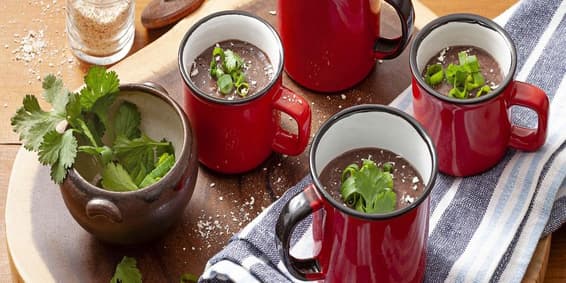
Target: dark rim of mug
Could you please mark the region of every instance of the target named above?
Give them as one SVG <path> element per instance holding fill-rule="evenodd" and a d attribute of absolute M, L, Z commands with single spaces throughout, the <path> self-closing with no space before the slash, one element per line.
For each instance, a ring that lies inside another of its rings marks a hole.
<path fill-rule="evenodd" d="M 484 102 L 504 92 L 504 90 L 513 80 L 516 67 L 516 60 L 517 56 L 515 46 L 509 34 L 498 24 L 491 20 L 481 16 L 473 14 L 460 13 L 458 14 L 453 14 L 441 17 L 427 24 L 417 35 L 414 39 L 410 52 L 410 66 L 413 76 L 417 81 L 419 85 L 425 89 L 429 93 L 441 100 L 456 104 L 475 104 Z M 477 98 L 461 99 L 449 97 L 438 92 L 427 84 L 422 77 L 421 73 L 418 69 L 416 60 L 417 52 L 423 40 L 435 29 L 446 24 L 455 22 L 464 22 L 479 25 L 497 32 L 503 37 L 511 53 L 511 64 L 508 73 L 496 89 L 486 95 Z"/>
<path fill-rule="evenodd" d="M 310 173 L 317 191 L 336 208 L 347 214 L 355 216 L 359 218 L 373 220 L 383 220 L 392 218 L 406 213 L 418 207 L 428 196 L 434 186 L 438 172 L 437 158 L 433 142 L 425 131 L 415 119 L 404 112 L 395 108 L 387 106 L 366 104 L 349 107 L 337 113 L 331 117 L 321 126 L 312 143 L 309 156 Z M 422 194 L 417 200 L 407 207 L 389 213 L 379 214 L 370 214 L 361 212 L 343 205 L 344 204 L 334 199 L 323 187 L 316 173 L 317 171 L 315 161 L 316 149 L 322 138 L 328 130 L 337 122 L 346 117 L 363 112 L 385 112 L 400 117 L 410 124 L 417 132 L 428 147 L 432 162 L 431 171 L 428 182 Z"/>
<path fill-rule="evenodd" d="M 177 157 L 173 166 L 165 176 L 155 183 L 146 187 L 133 191 L 118 192 L 107 190 L 92 184 L 88 181 L 73 167 L 68 172 L 67 178 L 71 178 L 72 181 L 82 184 L 81 188 L 91 193 L 98 195 L 109 196 L 113 199 L 134 195 L 155 193 L 159 188 L 163 188 L 163 184 L 169 184 L 175 181 L 175 179 L 182 175 L 178 168 L 180 163 L 188 162 L 192 153 L 192 143 L 196 142 L 193 135 L 189 121 L 181 107 L 166 93 L 149 85 L 143 84 L 137 84 L 125 84 L 119 86 L 120 92 L 125 91 L 140 91 L 158 97 L 172 107 L 179 117 L 183 127 L 183 135 L 184 137 L 179 157 Z"/>
<path fill-rule="evenodd" d="M 252 101 L 261 97 L 269 91 L 277 81 L 279 78 L 283 69 L 284 55 L 281 40 L 275 29 L 270 23 L 263 19 L 247 12 L 239 10 L 227 10 L 213 13 L 203 18 L 194 24 L 187 32 L 182 40 L 179 48 L 178 59 L 179 68 L 184 82 L 191 90 L 201 98 L 214 103 L 232 105 L 243 104 Z M 256 93 L 247 97 L 241 99 L 229 100 L 214 97 L 204 92 L 197 87 L 190 78 L 188 72 L 186 64 L 183 59 L 183 52 L 186 48 L 186 44 L 189 38 L 201 25 L 214 18 L 229 15 L 237 15 L 249 17 L 254 19 L 265 25 L 277 40 L 278 52 L 281 59 L 279 65 L 275 70 L 274 75 L 268 85 Z"/>

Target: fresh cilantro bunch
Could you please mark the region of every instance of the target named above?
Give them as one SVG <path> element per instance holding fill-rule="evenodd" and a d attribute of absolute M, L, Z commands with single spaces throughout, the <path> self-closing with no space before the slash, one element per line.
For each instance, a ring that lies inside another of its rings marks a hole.
<path fill-rule="evenodd" d="M 362 165 L 361 169 L 356 163 L 351 164 L 345 168 L 342 174 L 341 196 L 347 205 L 361 212 L 373 214 L 374 213 L 385 213 L 393 211 L 396 205 L 396 194 L 393 190 L 392 164 L 388 163 L 384 164 L 383 168 L 379 168 L 374 161 L 367 159 L 362 159 Z"/>
<path fill-rule="evenodd" d="M 249 91 L 249 85 L 243 71 L 244 63 L 240 56 L 229 49 L 224 50 L 218 46 L 214 48 L 210 65 L 210 76 L 217 81 L 218 90 L 224 95 L 232 93 L 235 88 L 237 94 L 245 98 Z"/>
<path fill-rule="evenodd" d="M 425 74 L 425 82 L 431 86 L 435 86 L 443 82 L 444 78 L 453 88 L 449 91 L 448 96 L 462 99 L 465 98 L 474 97 L 473 93 L 475 90 L 475 97 L 479 97 L 490 92 L 491 88 L 485 84 L 485 80 L 480 71 L 479 63 L 475 55 L 470 55 L 465 51 L 458 52 L 459 61 L 459 65 L 451 64 L 444 70 L 441 63 L 428 65 Z"/>
<path fill-rule="evenodd" d="M 154 183 L 166 174 L 176 161 L 171 143 L 165 140 L 158 142 L 153 140 L 142 133 L 139 128 L 142 117 L 133 103 L 121 102 L 111 122 L 109 115 L 111 106 L 115 101 L 119 91 L 119 80 L 115 72 L 108 72 L 102 67 L 92 67 L 85 77 L 85 86 L 77 93 L 70 92 L 63 87 L 63 81 L 50 74 L 45 78 L 42 85 L 44 90 L 43 97 L 53 108 L 49 111 L 42 110 L 36 97 L 32 95 L 26 95 L 23 100 L 23 105 L 10 120 L 13 130 L 19 134 L 24 146 L 28 150 L 38 152 L 40 162 L 51 167 L 51 177 L 54 182 L 60 184 L 65 179 L 68 170 L 72 167 L 79 151 L 92 155 L 100 162 L 103 169 L 101 184 L 105 189 L 116 191 L 131 191 Z M 101 138 L 106 135 L 109 141 L 109 145 L 104 144 Z"/>

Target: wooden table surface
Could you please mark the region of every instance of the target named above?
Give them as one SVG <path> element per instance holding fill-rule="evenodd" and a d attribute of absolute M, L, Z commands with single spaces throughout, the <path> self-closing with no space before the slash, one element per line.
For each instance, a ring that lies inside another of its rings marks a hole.
<path fill-rule="evenodd" d="M 7 0 L 0 3 L 0 29 L 4 32 L 0 34 L 0 82 L 4 92 L 0 97 L 0 211 L 4 214 L 7 189 L 13 161 L 20 146 L 17 137 L 11 130 L 9 119 L 20 105 L 23 95 L 30 93 L 39 94 L 41 90 L 40 78 L 49 73 L 60 74 L 68 87 L 78 87 L 89 65 L 80 62 L 71 55 L 64 30 L 65 20 L 64 0 L 23 1 L 15 0 Z M 470 1 L 464 0 L 421 0 L 422 3 L 438 15 L 456 12 L 471 12 L 490 17 L 494 17 L 513 4 L 515 0 L 490 1 L 484 0 Z M 566 282 L 566 269 L 562 267 L 566 262 L 566 226 L 553 234 L 550 256 L 544 282 Z M 136 0 L 136 33 L 135 42 L 131 54 L 149 44 L 169 30 L 169 28 L 149 31 L 140 24 L 140 14 L 150 0 Z M 9 255 L 7 250 L 4 217 L 0 217 L 0 282 L 9 282 L 17 278 L 17 272 L 11 267 Z M 19 59 L 24 51 L 22 41 L 30 38 L 30 32 L 34 35 L 33 40 L 44 44 L 43 48 L 30 61 Z M 540 276 L 527 277 L 525 281 L 532 281 Z"/>

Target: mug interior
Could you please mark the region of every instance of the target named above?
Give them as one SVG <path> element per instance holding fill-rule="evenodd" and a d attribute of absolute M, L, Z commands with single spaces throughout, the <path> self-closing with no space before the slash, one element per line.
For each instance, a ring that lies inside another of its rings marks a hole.
<path fill-rule="evenodd" d="M 222 41 L 234 39 L 250 43 L 263 51 L 267 56 L 273 67 L 274 73 L 272 80 L 264 89 L 269 88 L 278 77 L 283 67 L 282 44 L 276 32 L 267 22 L 246 13 L 235 11 L 227 11 L 213 14 L 196 24 L 193 29 L 188 32 L 181 44 L 180 57 L 180 65 L 182 74 L 185 81 L 192 89 L 200 91 L 192 82 L 188 75 L 191 65 L 202 52 L 211 46 Z"/>
<path fill-rule="evenodd" d="M 141 132 L 154 140 L 158 141 L 164 138 L 171 142 L 174 148 L 176 159 L 180 158 L 183 150 L 184 141 L 186 133 L 184 130 L 181 117 L 177 114 L 176 109 L 166 101 L 158 96 L 138 90 L 121 90 L 119 95 L 110 109 L 109 120 L 113 121 L 114 117 L 119 105 L 124 101 L 130 102 L 136 105 L 141 115 L 141 121 L 140 128 Z M 101 168 L 98 168 L 98 162 L 89 162 L 90 155 L 81 155 L 75 164 L 77 170 L 84 179 L 90 182 L 97 173 L 101 172 Z M 112 137 L 106 136 L 102 139 L 107 143 Z"/>
<path fill-rule="evenodd" d="M 377 105 L 361 105 L 349 108 L 337 114 L 322 126 L 313 143 L 311 151 L 311 171 L 318 187 L 322 188 L 318 178 L 325 167 L 335 158 L 350 150 L 361 148 L 379 148 L 388 150 L 406 159 L 417 171 L 421 177 L 425 186 L 425 191 L 419 200 L 424 198 L 432 187 L 436 174 L 436 158 L 434 148 L 430 139 L 415 120 L 399 110 L 390 107 Z M 418 199 L 413 205 L 401 210 L 409 209 L 419 203 Z M 342 210 L 346 206 L 334 204 Z M 327 197 L 330 201 L 337 202 L 331 197 Z"/>
<path fill-rule="evenodd" d="M 484 50 L 493 57 L 500 67 L 504 77 L 503 82 L 512 72 L 513 46 L 510 46 L 510 41 L 504 34 L 479 21 L 471 21 L 467 19 L 462 19 L 454 18 L 454 20 L 431 27 L 429 31 L 426 27 L 422 32 L 425 33 L 417 47 L 416 52 L 416 63 L 419 74 L 423 73 L 429 60 L 444 48 L 452 46 L 460 46 L 465 45 L 478 47 Z"/>

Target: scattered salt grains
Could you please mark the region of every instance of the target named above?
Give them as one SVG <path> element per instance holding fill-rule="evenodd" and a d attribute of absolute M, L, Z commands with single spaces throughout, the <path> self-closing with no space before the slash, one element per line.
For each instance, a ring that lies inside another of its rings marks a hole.
<path fill-rule="evenodd" d="M 378 61 L 379 64 L 382 64 L 383 62 L 382 58 L 381 60 L 380 58 Z"/>
<path fill-rule="evenodd" d="M 440 62 L 444 62 L 446 53 L 448 50 L 448 48 L 443 48 L 445 49 L 442 49 L 438 58 L 436 59 Z"/>
<path fill-rule="evenodd" d="M 209 187 L 214 188 L 216 184 L 213 182 L 209 184 Z"/>
<path fill-rule="evenodd" d="M 193 77 L 197 75 L 198 75 L 199 72 L 195 62 L 192 63 L 192 68 L 191 68 L 192 70 L 190 74 L 191 77 Z"/>
<path fill-rule="evenodd" d="M 271 15 L 276 15 L 277 14 L 275 10 L 270 10 L 268 13 Z"/>
<path fill-rule="evenodd" d="M 418 187 L 417 185 L 413 185 L 412 189 L 415 191 L 419 188 Z"/>
<path fill-rule="evenodd" d="M 415 184 L 419 182 L 419 178 L 416 176 L 415 175 L 412 179 L 412 183 Z"/>
<path fill-rule="evenodd" d="M 415 200 L 415 198 L 410 196 L 410 195 L 405 194 L 404 196 L 403 194 L 402 200 L 405 202 L 410 204 L 414 202 Z"/>
<path fill-rule="evenodd" d="M 346 100 L 347 98 L 348 97 L 344 94 L 341 94 L 341 98 L 342 100 Z"/>
<path fill-rule="evenodd" d="M 221 196 L 217 198 L 221 201 L 223 201 L 223 197 Z"/>
<path fill-rule="evenodd" d="M 37 31 L 29 30 L 28 34 L 20 38 L 19 34 L 14 34 L 15 39 L 14 41 L 20 45 L 14 50 L 12 52 L 15 56 L 15 60 L 18 61 L 30 62 L 40 56 L 47 45 L 46 41 L 44 39 L 44 31 L 42 30 Z"/>

